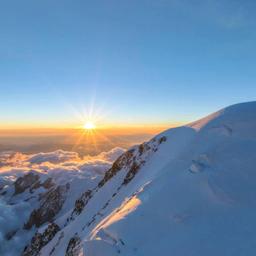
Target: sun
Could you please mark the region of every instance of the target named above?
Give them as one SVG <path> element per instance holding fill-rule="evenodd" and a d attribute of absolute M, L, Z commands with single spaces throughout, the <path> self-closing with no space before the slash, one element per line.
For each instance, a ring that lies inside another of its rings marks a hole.
<path fill-rule="evenodd" d="M 87 130 L 92 130 L 96 128 L 95 124 L 93 122 L 89 121 L 87 121 L 83 126 L 84 129 Z"/>

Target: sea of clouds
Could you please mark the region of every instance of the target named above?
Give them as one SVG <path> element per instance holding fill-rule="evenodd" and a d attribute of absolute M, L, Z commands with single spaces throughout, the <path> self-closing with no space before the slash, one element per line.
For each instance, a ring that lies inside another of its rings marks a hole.
<path fill-rule="evenodd" d="M 103 152 L 95 156 L 90 156 L 80 157 L 78 153 L 60 150 L 52 152 L 33 154 L 25 154 L 14 152 L 4 152 L 0 153 L 0 256 L 12 256 L 19 255 L 26 243 L 30 240 L 33 230 L 29 232 L 25 232 L 20 229 L 28 217 L 31 211 L 31 205 L 27 202 L 23 200 L 22 195 L 17 195 L 18 199 L 13 200 L 13 182 L 19 177 L 29 172 L 33 172 L 39 175 L 41 180 L 52 178 L 56 184 L 66 184 L 64 183 L 80 180 L 87 180 L 96 176 L 102 175 L 110 168 L 112 164 L 125 150 L 119 147 L 117 147 L 107 152 Z M 16 235 L 15 234 L 11 240 L 7 240 L 6 236 L 15 230 L 19 230 Z M 12 190 L 8 195 L 2 194 L 2 191 Z"/>

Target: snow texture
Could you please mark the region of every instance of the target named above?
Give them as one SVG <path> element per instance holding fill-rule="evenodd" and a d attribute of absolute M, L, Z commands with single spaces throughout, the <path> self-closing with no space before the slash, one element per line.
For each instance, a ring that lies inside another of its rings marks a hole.
<path fill-rule="evenodd" d="M 66 202 L 68 203 L 55 218 L 55 222 L 60 228 L 59 232 L 44 246 L 40 250 L 41 256 L 61 256 L 65 255 L 82 256 L 146 256 L 165 255 L 180 256 L 184 255 L 195 256 L 201 255 L 214 256 L 227 256 L 256 255 L 256 222 L 255 218 L 256 212 L 256 102 L 249 102 L 230 106 L 193 123 L 180 127 L 170 129 L 158 135 L 150 141 L 134 147 L 120 156 L 105 172 L 95 172 L 102 174 L 93 180 L 94 174 L 87 174 L 90 179 L 74 182 L 78 193 L 71 193 Z M 68 169 L 67 178 L 72 180 L 73 175 L 72 170 L 82 168 L 83 164 L 78 164 L 75 158 L 62 163 L 59 169 L 52 169 L 53 162 L 41 163 L 41 173 L 45 170 L 50 173 L 59 184 L 64 183 L 65 175 L 61 168 Z M 2 184 L 13 184 L 13 174 L 7 175 L 2 176 Z M 19 162 L 15 160 L 12 169 L 15 175 L 20 175 Z M 106 155 L 104 161 L 109 161 Z M 43 226 L 38 231 L 43 232 Z M 57 173 L 56 178 L 52 173 Z M 25 171 L 26 165 L 21 172 Z M 66 155 L 65 159 L 71 157 Z"/>

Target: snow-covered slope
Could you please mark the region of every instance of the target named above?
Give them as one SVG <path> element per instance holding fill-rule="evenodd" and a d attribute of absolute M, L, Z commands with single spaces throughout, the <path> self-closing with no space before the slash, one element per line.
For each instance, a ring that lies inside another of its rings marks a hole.
<path fill-rule="evenodd" d="M 227 255 L 254 255 L 256 251 L 256 238 L 255 234 L 256 226 L 255 216 L 256 211 L 256 102 L 233 105 L 203 119 L 183 127 L 171 129 L 157 136 L 149 142 L 134 148 L 124 154 L 106 174 L 104 178 L 93 191 L 82 211 L 69 222 L 41 251 L 42 255 L 84 255 L 88 256 L 139 255 Z"/>
<path fill-rule="evenodd" d="M 149 256 L 153 255 L 194 256 L 202 255 L 213 256 L 219 255 L 226 256 L 255 255 L 256 251 L 256 185 L 256 102 L 250 102 L 231 106 L 198 121 L 184 126 L 168 130 L 157 136 L 148 142 L 132 148 L 119 157 L 101 179 L 89 189 L 85 188 L 71 208 L 54 219 L 54 223 L 43 229 L 33 238 L 23 255 L 39 255 L 38 249 L 43 256 L 82 256 L 113 256 L 117 255 L 128 256 Z"/>

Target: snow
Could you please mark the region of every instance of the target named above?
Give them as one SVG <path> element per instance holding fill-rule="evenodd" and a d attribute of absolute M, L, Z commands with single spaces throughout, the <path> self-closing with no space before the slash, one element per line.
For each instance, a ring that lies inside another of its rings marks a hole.
<path fill-rule="evenodd" d="M 114 199 L 110 197 L 121 184 L 125 175 L 125 170 L 121 171 L 103 186 L 94 196 L 85 211 L 73 222 L 63 229 L 65 236 L 53 255 L 64 255 L 67 242 L 76 232 L 83 241 L 83 255 L 89 256 L 138 255 L 157 255 L 162 254 L 179 255 L 233 255 L 254 255 L 256 251 L 256 239 L 255 235 L 256 223 L 255 219 L 256 209 L 255 167 L 256 163 L 256 102 L 232 106 L 189 125 L 169 130 L 156 137 L 167 136 L 167 141 L 159 146 L 158 150 L 146 160 L 145 164 L 131 182 L 120 189 Z M 84 229 L 81 228 L 93 215 L 99 211 L 106 201 L 108 204 L 91 226 Z M 48 255 L 47 251 L 56 243 L 52 241 L 42 251 L 43 255 Z"/>
<path fill-rule="evenodd" d="M 82 240 L 79 246 L 79 255 L 94 256 L 113 256 L 117 255 L 126 256 L 184 255 L 195 256 L 202 255 L 213 256 L 217 255 L 228 256 L 254 255 L 256 251 L 256 238 L 255 234 L 256 226 L 256 185 L 256 101 L 235 105 L 221 110 L 193 123 L 181 127 L 170 129 L 158 135 L 142 147 L 133 147 L 131 162 L 119 170 L 102 186 L 96 186 L 103 177 L 104 173 L 99 170 L 95 172 L 86 171 L 90 165 L 78 163 L 74 160 L 65 161 L 58 168 L 52 166 L 53 163 L 40 163 L 42 176 L 45 171 L 56 174 L 55 180 L 62 184 L 65 177 L 72 181 L 70 194 L 62 210 L 55 219 L 61 229 L 56 235 L 41 251 L 42 256 L 60 256 L 64 256 L 70 239 L 76 236 Z M 72 215 L 74 201 L 89 188 L 92 190 L 92 196 L 80 214 L 75 216 L 70 222 L 65 221 Z M 127 174 L 130 170 L 133 162 L 139 163 L 139 169 L 128 183 L 124 183 Z M 108 156 L 104 152 L 99 158 L 104 157 L 104 169 L 111 166 Z M 13 178 L 5 173 L 5 182 L 9 184 Z M 103 160 L 87 158 L 87 161 L 101 162 Z M 20 172 L 16 170 L 15 174 L 20 175 Z"/>

